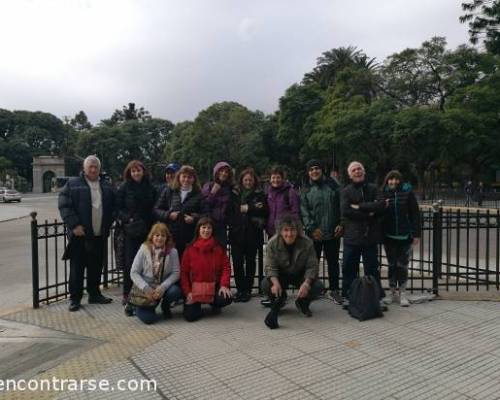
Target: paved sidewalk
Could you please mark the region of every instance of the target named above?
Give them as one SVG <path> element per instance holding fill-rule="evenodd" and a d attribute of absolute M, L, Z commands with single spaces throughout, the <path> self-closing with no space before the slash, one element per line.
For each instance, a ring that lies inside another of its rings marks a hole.
<path fill-rule="evenodd" d="M 54 332 L 55 337 L 64 333 L 65 344 L 78 339 L 85 344 L 69 355 L 52 357 L 50 368 L 45 368 L 41 363 L 36 379 L 56 377 L 71 379 L 97 378 L 109 380 L 113 386 L 121 379 L 156 379 L 158 391 L 142 392 L 10 392 L 3 395 L 7 399 L 217 399 L 357 399 L 413 399 L 500 399 L 500 304 L 496 302 L 473 302 L 437 300 L 404 308 L 392 304 L 382 319 L 360 322 L 349 317 L 346 312 L 325 298 L 312 304 L 313 318 L 301 317 L 290 300 L 280 319 L 281 329 L 271 331 L 263 325 L 265 311 L 256 298 L 245 304 L 234 304 L 223 310 L 221 316 L 209 316 L 195 323 L 186 323 L 181 316 L 181 307 L 174 308 L 174 319 L 149 326 L 144 325 L 136 318 L 125 317 L 117 295 L 112 305 L 86 305 L 79 313 L 69 313 L 65 302 L 34 310 L 28 309 L 1 317 L 0 325 L 17 324 L 35 325 Z"/>

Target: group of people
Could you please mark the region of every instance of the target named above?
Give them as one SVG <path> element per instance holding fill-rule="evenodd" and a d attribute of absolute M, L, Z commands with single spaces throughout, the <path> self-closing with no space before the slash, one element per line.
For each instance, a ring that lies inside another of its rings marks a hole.
<path fill-rule="evenodd" d="M 264 260 L 265 276 L 259 286 L 266 297 L 261 303 L 270 308 L 264 322 L 271 329 L 279 328 L 278 316 L 287 299 L 287 290 L 291 285 L 298 289 L 295 305 L 302 314 L 311 317 L 310 303 L 324 292 L 324 285 L 319 278 L 319 259 L 323 252 L 328 268 L 329 297 L 337 304 L 348 305 L 350 286 L 358 274 L 361 256 L 365 275 L 374 276 L 380 288 L 381 300 L 385 295 L 381 285 L 378 258 L 378 243 L 384 243 L 389 266 L 389 281 L 391 294 L 384 299 L 385 304 L 398 299 L 402 307 L 409 304 L 405 293 L 411 247 L 419 241 L 420 225 L 418 205 L 410 185 L 406 184 L 398 171 L 389 172 L 381 189 L 367 182 L 364 166 L 355 160 L 348 165 L 348 174 L 351 182 L 343 187 L 335 180 L 325 175 L 321 160 L 311 160 L 306 164 L 307 183 L 298 193 L 287 180 L 284 169 L 274 166 L 269 172 L 269 181 L 263 189 L 253 168 L 245 168 L 235 180 L 233 168 L 226 162 L 218 162 L 213 169 L 213 179 L 201 187 L 195 168 L 188 165 L 169 164 L 166 169 L 166 184 L 158 190 L 152 183 L 148 170 L 140 160 L 130 161 L 123 172 L 123 182 L 116 192 L 99 175 L 101 166 L 98 157 L 88 156 L 84 161 L 81 177 L 70 179 L 59 194 L 59 210 L 68 230 L 69 241 L 66 252 L 70 261 L 70 311 L 80 310 L 83 291 L 84 272 L 86 267 L 88 302 L 104 304 L 113 301 L 101 293 L 99 289 L 103 263 L 103 250 L 114 219 L 124 232 L 123 305 L 128 316 L 135 315 L 145 323 L 150 324 L 162 318 L 170 318 L 172 305 L 183 303 L 183 316 L 189 322 L 202 318 L 202 304 L 209 304 L 214 314 L 233 302 L 246 302 L 250 300 L 255 277 L 257 252 L 264 242 L 264 234 L 269 235 Z M 342 286 L 340 284 L 339 251 L 341 236 L 343 240 Z M 231 264 L 234 274 L 236 293 L 230 290 Z M 159 304 L 163 314 L 155 313 Z M 232 265 L 227 251 L 229 243 Z"/>

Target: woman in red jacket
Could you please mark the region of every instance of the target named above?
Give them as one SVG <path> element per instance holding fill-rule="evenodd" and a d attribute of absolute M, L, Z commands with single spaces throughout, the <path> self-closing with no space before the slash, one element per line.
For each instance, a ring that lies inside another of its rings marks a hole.
<path fill-rule="evenodd" d="M 231 269 L 229 259 L 222 245 L 217 242 L 213 236 L 213 223 L 210 218 L 204 217 L 198 221 L 195 232 L 195 239 L 184 251 L 181 264 L 181 287 L 185 297 L 184 312 L 185 319 L 190 322 L 198 320 L 202 315 L 201 304 L 211 304 L 214 314 L 219 314 L 221 308 L 232 303 L 232 295 L 229 288 Z"/>

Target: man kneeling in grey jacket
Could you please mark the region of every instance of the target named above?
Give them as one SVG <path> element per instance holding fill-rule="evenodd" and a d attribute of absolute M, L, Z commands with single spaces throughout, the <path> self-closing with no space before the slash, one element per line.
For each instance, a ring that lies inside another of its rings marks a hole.
<path fill-rule="evenodd" d="M 277 232 L 269 241 L 266 248 L 265 265 L 265 272 L 266 276 L 261 283 L 262 292 L 271 299 L 271 310 L 267 315 L 264 322 L 271 329 L 279 328 L 278 319 L 279 310 L 285 303 L 287 295 L 286 291 L 290 284 L 298 288 L 298 296 L 295 302 L 297 309 L 308 317 L 312 316 L 309 306 L 311 302 L 320 295 L 323 289 L 323 284 L 317 279 L 319 269 L 318 260 L 314 248 L 313 242 L 302 233 L 301 223 L 291 216 L 285 215 L 281 220 L 278 226 Z"/>

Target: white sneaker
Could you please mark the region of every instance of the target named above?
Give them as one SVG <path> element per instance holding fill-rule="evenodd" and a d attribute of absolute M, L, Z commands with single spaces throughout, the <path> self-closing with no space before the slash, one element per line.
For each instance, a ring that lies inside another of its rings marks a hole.
<path fill-rule="evenodd" d="M 406 296 L 406 293 L 403 291 L 401 291 L 400 296 L 400 306 L 403 307 L 408 307 L 410 305 L 409 301 Z"/>
<path fill-rule="evenodd" d="M 384 298 L 383 299 L 384 304 L 388 305 L 392 304 L 392 303 L 397 301 L 397 297 L 396 292 L 395 290 L 391 290 L 391 291 L 390 295 L 389 295 Z"/>

